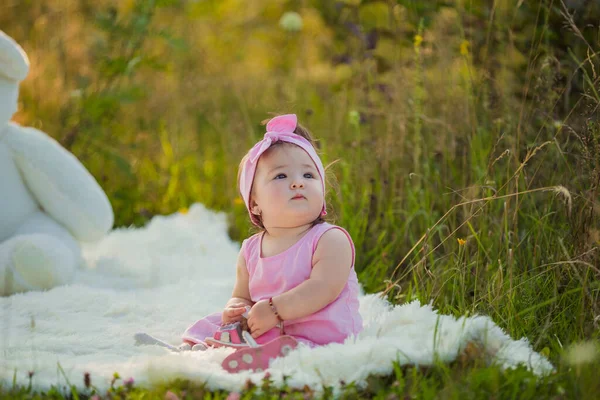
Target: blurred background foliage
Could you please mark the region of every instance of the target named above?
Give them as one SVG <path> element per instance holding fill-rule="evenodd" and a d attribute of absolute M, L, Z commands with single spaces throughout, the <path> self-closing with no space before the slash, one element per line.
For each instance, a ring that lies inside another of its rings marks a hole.
<path fill-rule="evenodd" d="M 174 213 L 197 201 L 229 215 L 231 237 L 239 241 L 252 232 L 236 183 L 239 159 L 265 133 L 261 121 L 276 113 L 296 113 L 317 139 L 328 174 L 331 221 L 349 229 L 357 248 L 357 269 L 367 292 L 387 289 L 392 302 L 418 298 L 432 302 L 445 313 L 484 312 L 515 334 L 536 338 L 536 345 L 558 346 L 555 337 L 581 338 L 596 335 L 600 316 L 598 276 L 600 152 L 599 97 L 600 4 L 596 1 L 450 0 L 327 1 L 293 0 L 7 0 L 0 5 L 0 27 L 21 44 L 31 59 L 31 72 L 21 86 L 20 109 L 14 120 L 44 130 L 76 155 L 100 182 L 114 206 L 117 226 L 141 225 L 154 215 Z"/>

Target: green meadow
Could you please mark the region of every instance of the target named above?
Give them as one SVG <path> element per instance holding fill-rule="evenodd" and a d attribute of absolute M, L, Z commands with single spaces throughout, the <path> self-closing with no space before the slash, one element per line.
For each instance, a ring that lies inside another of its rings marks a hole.
<path fill-rule="evenodd" d="M 423 368 L 395 366 L 392 376 L 373 376 L 366 389 L 347 382 L 344 398 L 409 399 L 600 398 L 600 85 L 600 3 L 594 1 L 518 0 L 393 0 L 381 1 L 251 0 L 7 0 L 0 5 L 0 27 L 22 45 L 30 57 L 31 72 L 21 86 L 20 108 L 13 120 L 45 131 L 80 159 L 108 194 L 115 212 L 115 226 L 142 226 L 155 215 L 183 212 L 196 201 L 228 214 L 230 238 L 239 241 L 254 232 L 237 189 L 238 162 L 266 130 L 261 122 L 276 114 L 293 113 L 318 141 L 318 150 L 327 168 L 328 221 L 347 228 L 357 249 L 356 268 L 366 293 L 382 292 L 394 305 L 416 299 L 452 316 L 486 314 L 514 338 L 525 337 L 556 366 L 556 374 L 540 378 L 523 368 L 503 372 L 474 350 L 452 363 Z M 18 385 L 0 387 L 0 398 L 168 398 L 226 399 L 229 393 L 208 390 L 199 382 L 179 381 L 145 390 L 117 379 L 107 394 L 58 388 L 43 393 Z M 330 389 L 320 394 L 271 386 L 267 378 L 261 387 L 247 386 L 240 398 L 331 398 Z"/>

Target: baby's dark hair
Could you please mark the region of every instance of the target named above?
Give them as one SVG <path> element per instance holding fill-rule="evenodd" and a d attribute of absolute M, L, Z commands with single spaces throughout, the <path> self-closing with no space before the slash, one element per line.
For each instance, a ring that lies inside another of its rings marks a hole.
<path fill-rule="evenodd" d="M 318 155 L 318 148 L 316 144 L 317 141 L 313 139 L 310 133 L 307 128 L 303 127 L 300 123 L 297 123 L 294 133 L 306 139 L 313 147 Z M 278 141 L 270 145 L 268 150 L 264 154 L 270 151 L 275 147 L 282 146 L 296 146 L 295 144 L 287 142 L 282 141 Z M 239 187 L 242 167 L 246 161 L 249 155 L 249 151 L 242 159 L 239 166 L 238 170 L 237 181 L 238 189 Z M 261 216 L 254 215 L 260 232 L 267 230 L 263 225 Z M 325 222 L 324 216 L 319 215 L 312 223 L 312 226 Z M 272 119 L 270 118 L 265 120 L 261 121 L 261 125 L 265 125 Z M 252 200 L 252 188 L 251 188 L 249 201 L 251 205 Z M 322 179 L 326 179 L 323 176 Z"/>

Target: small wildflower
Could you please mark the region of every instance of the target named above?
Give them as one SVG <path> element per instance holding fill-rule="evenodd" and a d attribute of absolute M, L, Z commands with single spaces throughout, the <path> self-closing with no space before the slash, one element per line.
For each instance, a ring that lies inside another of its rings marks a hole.
<path fill-rule="evenodd" d="M 422 42 L 423 42 L 423 37 L 419 34 L 418 34 L 414 36 L 414 46 L 415 48 L 419 48 L 420 47 Z"/>
<path fill-rule="evenodd" d="M 184 207 L 182 208 L 181 208 L 177 211 L 179 211 L 179 213 L 184 215 L 188 213 L 188 208 Z"/>
<path fill-rule="evenodd" d="M 239 400 L 241 397 L 240 393 L 236 392 L 230 392 L 226 399 L 227 400 Z"/>
<path fill-rule="evenodd" d="M 121 379 L 119 374 L 116 371 L 113 375 L 113 379 L 111 381 L 111 388 L 114 387 L 114 383 L 115 384 L 117 380 Z"/>
<path fill-rule="evenodd" d="M 466 240 L 465 239 L 457 238 L 457 243 L 458 241 L 459 246 L 462 246 L 466 244 Z"/>
<path fill-rule="evenodd" d="M 166 392 L 165 395 L 164 399 L 167 400 L 180 400 L 178 396 L 170 390 Z"/>
<path fill-rule="evenodd" d="M 239 197 L 238 197 L 234 199 L 234 205 L 243 205 L 244 203 L 243 199 Z"/>
<path fill-rule="evenodd" d="M 301 16 L 296 12 L 285 12 L 279 21 L 279 26 L 286 31 L 295 32 L 302 30 L 303 25 L 303 21 Z"/>
<path fill-rule="evenodd" d="M 85 372 L 84 375 L 84 384 L 86 388 L 89 388 L 91 385 L 91 379 L 90 374 L 89 372 Z"/>
<path fill-rule="evenodd" d="M 28 374 L 29 379 L 31 379 L 34 375 L 34 371 L 29 371 Z"/>
<path fill-rule="evenodd" d="M 460 54 L 464 56 L 468 55 L 469 51 L 469 47 L 470 45 L 469 41 L 465 40 L 463 40 L 460 45 Z"/>
<path fill-rule="evenodd" d="M 134 387 L 133 386 L 135 382 L 133 377 L 130 377 L 124 381 L 124 385 L 128 388 Z"/>

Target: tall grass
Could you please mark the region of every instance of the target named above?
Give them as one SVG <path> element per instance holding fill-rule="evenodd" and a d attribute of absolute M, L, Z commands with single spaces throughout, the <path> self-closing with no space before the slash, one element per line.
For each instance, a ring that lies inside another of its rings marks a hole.
<path fill-rule="evenodd" d="M 324 163 L 328 165 L 330 220 L 351 232 L 357 251 L 356 269 L 366 292 L 380 292 L 395 304 L 413 299 L 431 303 L 442 312 L 456 315 L 486 313 L 514 337 L 524 336 L 559 365 L 568 344 L 598 339 L 599 304 L 600 184 L 599 64 L 597 54 L 600 44 L 579 28 L 570 10 L 560 1 L 452 2 L 451 7 L 435 2 L 346 2 L 337 6 L 302 3 L 303 32 L 284 31 L 276 22 L 288 6 L 260 0 L 248 6 L 231 1 L 212 3 L 65 0 L 16 3 L 3 7 L 0 22 L 30 53 L 33 71 L 22 87 L 20 122 L 42 128 L 76 154 L 94 174 L 112 199 L 119 225 L 142 224 L 154 214 L 172 213 L 197 201 L 230 214 L 230 237 L 239 241 L 252 231 L 236 189 L 238 159 L 265 133 L 259 122 L 271 113 L 295 112 L 317 138 Z M 460 382 L 479 383 L 484 390 L 535 391 L 520 374 L 514 386 L 487 369 L 440 369 L 423 374 L 400 369 L 390 383 L 401 393 L 450 393 L 448 397 L 464 395 Z M 555 394 L 567 389 L 582 395 L 598 389 L 585 373 L 566 367 L 550 387 Z M 570 37 L 568 61 L 556 43 L 558 34 Z M 559 33 L 553 20 L 560 18 L 568 29 Z"/>

